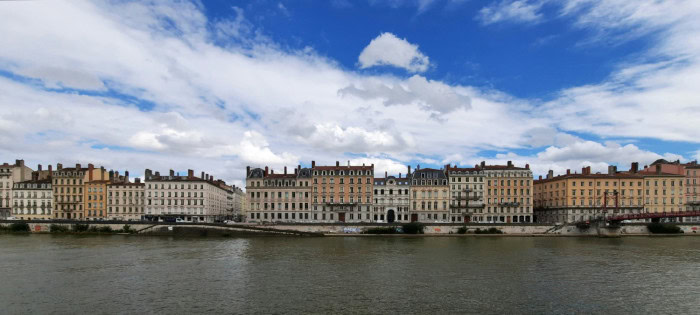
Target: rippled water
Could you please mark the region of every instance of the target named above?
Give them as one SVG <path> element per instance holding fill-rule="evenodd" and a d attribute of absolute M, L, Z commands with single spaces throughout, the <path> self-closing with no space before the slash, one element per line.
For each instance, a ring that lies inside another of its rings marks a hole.
<path fill-rule="evenodd" d="M 578 238 L 402 237 L 324 238 L 262 237 L 231 239 L 213 238 L 172 238 L 115 236 L 94 237 L 39 235 L 0 235 L 0 313 L 89 313 L 93 314 L 136 313 L 320 313 L 410 313 L 431 314 L 454 313 L 665 313 L 700 314 L 700 237 L 628 237 L 619 239 Z"/>

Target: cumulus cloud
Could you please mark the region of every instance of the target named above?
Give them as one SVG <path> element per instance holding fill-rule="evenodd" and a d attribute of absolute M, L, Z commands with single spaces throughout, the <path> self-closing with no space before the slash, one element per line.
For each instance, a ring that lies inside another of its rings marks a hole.
<path fill-rule="evenodd" d="M 520 0 L 504 0 L 502 1 L 482 8 L 479 12 L 477 18 L 483 25 L 487 25 L 502 22 L 537 23 L 541 21 L 544 17 L 540 10 L 542 6 L 542 2 L 538 1 Z"/>
<path fill-rule="evenodd" d="M 352 95 L 367 100 L 376 99 L 380 99 L 385 106 L 414 104 L 425 110 L 439 114 L 445 114 L 460 109 L 467 110 L 471 108 L 471 100 L 469 96 L 462 94 L 452 87 L 439 81 L 429 80 L 419 75 L 414 75 L 407 80 L 394 83 L 390 85 L 385 82 L 374 81 L 366 82 L 364 86 L 360 87 L 352 85 L 339 90 L 339 95 Z"/>
<path fill-rule="evenodd" d="M 364 69 L 376 66 L 391 66 L 405 69 L 410 72 L 425 72 L 430 66 L 429 58 L 419 51 L 418 46 L 398 37 L 391 33 L 383 33 L 374 39 L 364 48 L 359 56 L 358 61 L 360 68 Z"/>

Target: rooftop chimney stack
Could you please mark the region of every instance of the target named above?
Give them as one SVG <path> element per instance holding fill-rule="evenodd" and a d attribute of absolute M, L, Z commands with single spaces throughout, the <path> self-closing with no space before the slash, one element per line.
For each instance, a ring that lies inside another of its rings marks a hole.
<path fill-rule="evenodd" d="M 339 161 L 336 161 L 336 167 L 339 167 Z"/>
<path fill-rule="evenodd" d="M 421 165 L 417 164 L 416 170 L 420 170 L 420 166 Z"/>
<path fill-rule="evenodd" d="M 109 178 L 110 183 L 111 182 L 114 182 L 114 171 L 112 170 L 110 170 L 108 174 Z"/>
<path fill-rule="evenodd" d="M 249 176 L 250 174 L 250 166 L 247 166 L 246 169 L 246 176 Z"/>
<path fill-rule="evenodd" d="M 264 175 L 268 175 L 269 169 L 267 165 L 265 168 L 265 170 Z"/>
<path fill-rule="evenodd" d="M 294 171 L 294 175 L 298 175 L 298 173 L 299 169 L 297 168 L 295 168 Z"/>
<path fill-rule="evenodd" d="M 287 172 L 287 166 L 284 166 L 284 173 L 286 176 Z"/>
<path fill-rule="evenodd" d="M 76 163 L 78 164 L 76 164 L 76 169 L 81 169 L 81 164 Z"/>
<path fill-rule="evenodd" d="M 93 181 L 93 175 L 94 165 L 92 164 L 88 164 L 88 175 L 89 181 Z M 78 166 L 77 168 L 79 169 L 80 167 Z"/>
<path fill-rule="evenodd" d="M 539 175 L 539 180 L 542 180 L 542 175 Z"/>
<path fill-rule="evenodd" d="M 527 164 L 526 163 L 525 168 L 529 170 L 530 168 L 529 164 Z"/>
<path fill-rule="evenodd" d="M 508 167 L 512 167 L 513 165 L 512 161 L 507 161 L 507 165 Z"/>
<path fill-rule="evenodd" d="M 52 166 L 50 163 L 48 166 L 49 176 L 53 175 L 52 174 Z"/>
<path fill-rule="evenodd" d="M 484 168 L 486 166 L 485 161 L 481 161 L 480 166 L 481 164 L 481 168 Z"/>
<path fill-rule="evenodd" d="M 407 176 L 410 176 L 411 172 L 411 167 L 409 164 L 407 167 Z"/>
<path fill-rule="evenodd" d="M 633 173 L 637 173 L 639 169 L 639 164 L 638 162 L 633 162 L 631 165 L 631 169 L 629 170 Z"/>
<path fill-rule="evenodd" d="M 571 173 L 570 169 L 567 169 L 566 174 L 568 175 L 572 174 Z"/>
<path fill-rule="evenodd" d="M 192 169 L 188 169 L 188 179 L 190 179 L 194 178 L 194 171 Z"/>
<path fill-rule="evenodd" d="M 314 168 L 315 166 L 315 161 L 312 160 L 311 163 L 311 167 Z"/>
<path fill-rule="evenodd" d="M 170 169 L 169 171 L 169 175 L 171 178 L 175 176 L 174 170 Z"/>
<path fill-rule="evenodd" d="M 385 171 L 385 179 L 388 178 L 388 173 L 389 172 Z"/>
<path fill-rule="evenodd" d="M 205 180 L 205 173 L 203 170 L 201 173 L 200 179 Z"/>
<path fill-rule="evenodd" d="M 129 172 L 127 171 L 125 171 L 124 177 L 124 181 L 125 183 L 129 183 Z"/>
<path fill-rule="evenodd" d="M 38 171 L 42 171 L 42 165 L 40 164 L 38 164 L 37 169 L 38 167 Z"/>
<path fill-rule="evenodd" d="M 547 179 L 549 179 L 553 178 L 553 170 L 549 170 L 548 172 Z"/>
<path fill-rule="evenodd" d="M 57 170 L 62 170 L 62 164 L 61 163 L 57 163 Z"/>

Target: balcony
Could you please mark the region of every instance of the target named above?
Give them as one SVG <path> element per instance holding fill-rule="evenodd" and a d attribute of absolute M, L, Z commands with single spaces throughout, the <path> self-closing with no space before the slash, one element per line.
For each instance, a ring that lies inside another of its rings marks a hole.
<path fill-rule="evenodd" d="M 497 204 L 501 207 L 519 207 L 520 205 L 520 203 L 518 202 L 504 202 Z"/>

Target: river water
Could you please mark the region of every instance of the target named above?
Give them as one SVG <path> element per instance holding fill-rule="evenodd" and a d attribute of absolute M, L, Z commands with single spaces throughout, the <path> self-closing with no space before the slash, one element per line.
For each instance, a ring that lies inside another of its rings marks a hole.
<path fill-rule="evenodd" d="M 155 237 L 43 235 L 0 235 L 0 314 L 54 313 L 63 314 L 165 313 L 170 314 L 212 313 L 278 314 L 283 313 L 397 313 L 420 314 L 486 313 L 534 314 L 557 313 L 700 314 L 700 237 L 626 237 L 622 239 L 505 237 L 321 237 L 179 238 Z"/>

